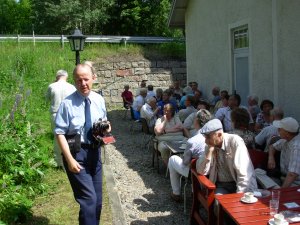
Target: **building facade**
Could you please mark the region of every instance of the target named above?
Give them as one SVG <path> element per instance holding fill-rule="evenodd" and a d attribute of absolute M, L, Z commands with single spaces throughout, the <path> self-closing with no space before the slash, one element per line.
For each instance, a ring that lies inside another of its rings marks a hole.
<path fill-rule="evenodd" d="M 300 118 L 300 109 L 298 91 L 300 83 L 300 0 L 294 0 L 209 0 L 174 0 L 169 22 L 169 27 L 181 27 L 185 29 L 186 43 L 187 77 L 188 81 L 197 81 L 201 89 L 207 97 L 211 96 L 210 90 L 216 85 L 222 89 L 226 89 L 231 93 L 235 92 L 241 95 L 243 104 L 246 104 L 246 97 L 250 94 L 255 94 L 259 96 L 260 100 L 269 99 L 284 109 L 285 115 L 295 117 L 299 122 Z"/>

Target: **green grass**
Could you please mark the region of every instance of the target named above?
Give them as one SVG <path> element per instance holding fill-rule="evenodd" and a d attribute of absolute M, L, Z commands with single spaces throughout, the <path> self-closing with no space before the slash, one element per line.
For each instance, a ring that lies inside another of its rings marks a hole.
<path fill-rule="evenodd" d="M 62 170 L 58 170 L 54 169 L 49 171 L 43 182 L 50 187 L 50 191 L 46 194 L 36 197 L 34 205 L 32 209 L 33 215 L 32 219 L 23 225 L 50 225 L 48 224 L 57 225 L 73 225 L 78 224 L 78 219 L 79 205 L 75 202 L 69 182 L 66 175 Z M 105 177 L 103 177 L 103 206 L 101 220 L 101 225 L 112 225 L 112 217 L 105 181 Z"/>

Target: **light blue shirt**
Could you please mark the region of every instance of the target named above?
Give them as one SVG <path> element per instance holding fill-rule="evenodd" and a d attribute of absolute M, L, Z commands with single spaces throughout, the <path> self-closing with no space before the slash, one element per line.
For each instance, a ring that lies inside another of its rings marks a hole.
<path fill-rule="evenodd" d="M 78 91 L 77 91 L 72 94 L 63 100 L 59 108 L 56 116 L 54 134 L 65 134 L 69 135 L 76 134 L 81 134 L 81 143 L 87 143 L 86 131 L 84 130 L 85 118 L 85 97 L 81 95 Z M 92 123 L 98 121 L 98 119 L 107 120 L 106 108 L 104 98 L 100 95 L 92 91 L 91 91 L 88 97 L 91 103 L 91 119 Z"/>

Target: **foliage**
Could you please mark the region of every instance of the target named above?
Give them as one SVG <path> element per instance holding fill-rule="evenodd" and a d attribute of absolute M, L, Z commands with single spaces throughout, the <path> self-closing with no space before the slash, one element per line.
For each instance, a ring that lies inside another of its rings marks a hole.
<path fill-rule="evenodd" d="M 91 34 L 99 32 L 99 28 L 103 26 L 107 21 L 109 17 L 107 9 L 113 5 L 113 0 L 93 0 L 95 1 L 87 0 L 60 0 L 62 1 L 50 0 L 44 1 L 42 2 L 38 0 L 33 0 L 33 8 L 36 13 L 35 17 L 37 32 L 42 33 L 61 34 L 70 32 L 76 26 L 80 26 L 84 34 Z"/>
<path fill-rule="evenodd" d="M 173 36 L 180 35 L 180 32 L 175 32 L 171 30 L 167 27 L 168 18 L 170 10 L 171 5 L 169 0 L 133 0 L 129 1 L 123 0 L 117 0 L 115 6 L 110 10 L 112 11 L 110 21 L 108 25 L 112 26 L 113 30 L 111 30 L 111 27 L 106 27 L 106 29 L 115 34 L 122 35 L 143 35 L 147 36 L 151 35 L 158 36 Z"/>
<path fill-rule="evenodd" d="M 12 0 L 0 0 L 0 31 L 3 34 L 22 33 L 30 34 L 34 28 L 36 34 L 70 34 L 77 25 L 84 34 L 90 35 L 95 34 L 113 35 L 156 36 L 182 36 L 182 32 L 178 30 L 172 30 L 167 27 L 167 23 L 171 5 L 171 0 L 75 0 L 47 0 L 43 1 L 37 0 L 22 0 L 18 1 Z"/>
<path fill-rule="evenodd" d="M 30 0 L 19 0 L 21 1 L 17 2 L 14 0 L 0 0 L 0 32 L 3 34 L 7 34 L 22 33 L 26 32 L 31 31 L 32 24 L 32 20 L 31 15 L 32 14 Z"/>
<path fill-rule="evenodd" d="M 47 188 L 41 181 L 45 173 L 53 164 L 51 151 L 49 151 L 51 143 L 48 128 L 48 114 L 47 105 L 43 100 L 45 84 L 46 86 L 50 79 L 45 80 L 43 76 L 42 64 L 40 62 L 41 56 L 45 54 L 45 49 L 41 48 L 39 52 L 34 52 L 29 46 L 23 49 L 19 46 L 13 43 L 3 43 L 0 49 L 0 57 L 1 61 L 6 63 L 0 65 L 1 76 L 0 77 L 0 96 L 1 100 L 0 117 L 0 144 L 1 148 L 0 161 L 0 220 L 9 224 L 13 224 L 19 222 L 23 222 L 30 217 L 31 213 L 32 201 L 36 195 L 44 192 Z"/>

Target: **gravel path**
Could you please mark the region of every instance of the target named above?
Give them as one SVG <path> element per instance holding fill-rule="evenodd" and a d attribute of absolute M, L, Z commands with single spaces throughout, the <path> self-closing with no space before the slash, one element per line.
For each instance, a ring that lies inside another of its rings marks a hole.
<path fill-rule="evenodd" d="M 109 119 L 112 123 L 113 133 L 116 138 L 117 142 L 113 145 L 108 146 L 106 152 L 106 159 L 114 179 L 115 186 L 113 191 L 118 193 L 125 220 L 123 224 L 138 225 L 172 225 L 182 225 L 189 224 L 189 215 L 191 204 L 191 185 L 188 185 L 187 191 L 188 201 L 188 206 L 187 215 L 183 215 L 183 203 L 176 203 L 170 199 L 171 188 L 169 178 L 164 177 L 166 168 L 160 163 L 161 172 L 158 175 L 157 169 L 152 167 L 152 149 L 149 151 L 141 146 L 142 135 L 140 126 L 135 126 L 134 132 L 130 134 L 130 126 L 133 122 L 128 117 L 124 119 L 124 110 L 114 110 L 109 113 Z"/>

